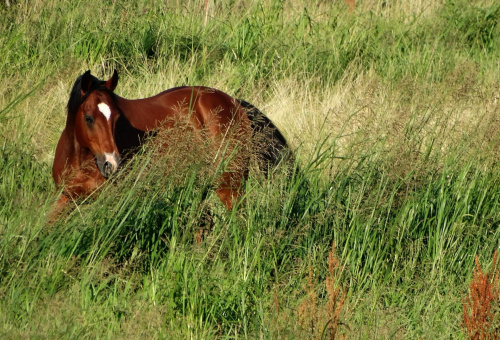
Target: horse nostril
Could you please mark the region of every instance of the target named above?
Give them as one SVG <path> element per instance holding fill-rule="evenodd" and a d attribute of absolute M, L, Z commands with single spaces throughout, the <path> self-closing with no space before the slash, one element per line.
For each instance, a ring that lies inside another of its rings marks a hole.
<path fill-rule="evenodd" d="M 105 172 L 106 176 L 109 176 L 113 173 L 112 169 L 113 170 L 112 164 L 110 162 L 106 161 L 104 164 L 104 174 Z"/>

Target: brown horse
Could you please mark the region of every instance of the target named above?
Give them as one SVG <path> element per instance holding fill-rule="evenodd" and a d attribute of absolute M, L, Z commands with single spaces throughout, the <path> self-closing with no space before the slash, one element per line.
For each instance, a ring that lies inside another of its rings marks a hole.
<path fill-rule="evenodd" d="M 132 154 L 143 143 L 147 134 L 158 130 L 177 129 L 181 126 L 196 132 L 210 144 L 215 156 L 224 145 L 231 157 L 226 168 L 217 184 L 216 193 L 229 211 L 241 195 L 241 186 L 248 173 L 249 150 L 253 148 L 252 142 L 256 133 L 260 133 L 266 139 L 257 152 L 266 173 L 269 166 L 276 165 L 281 159 L 282 152 L 288 148 L 286 141 L 271 121 L 252 105 L 244 101 L 235 99 L 218 90 L 205 87 L 181 87 L 170 89 L 150 98 L 131 100 L 120 97 L 113 92 L 119 82 L 116 70 L 110 80 L 102 81 L 93 76 L 87 71 L 75 81 L 68 103 L 66 125 L 57 145 L 53 166 L 53 176 L 57 187 L 62 189 L 62 193 L 52 214 L 56 216 L 71 201 L 91 194 L 113 174 L 118 170 L 122 156 Z"/>

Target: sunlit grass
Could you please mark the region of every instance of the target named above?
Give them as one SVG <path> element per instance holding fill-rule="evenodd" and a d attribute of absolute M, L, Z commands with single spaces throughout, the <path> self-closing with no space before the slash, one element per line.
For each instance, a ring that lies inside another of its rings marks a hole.
<path fill-rule="evenodd" d="M 499 246 L 499 108 L 500 6 L 493 1 L 414 2 L 358 1 L 355 11 L 348 11 L 344 3 L 319 2 L 210 2 L 206 26 L 204 1 L 158 3 L 149 1 L 115 2 L 14 2 L 9 9 L 0 8 L 0 160 L 0 336 L 8 338 L 32 337 L 187 338 L 302 338 L 306 334 L 322 334 L 327 312 L 328 254 L 334 241 L 342 273 L 336 282 L 348 292 L 338 328 L 352 338 L 461 338 L 461 299 L 470 281 L 476 253 L 485 264 Z M 53 226 L 45 222 L 57 193 L 50 174 L 54 149 L 65 122 L 65 107 L 74 79 L 88 68 L 101 78 L 109 77 L 114 68 L 121 74 L 116 93 L 127 98 L 142 98 L 179 85 L 208 85 L 253 103 L 271 118 L 288 139 L 296 155 L 300 172 L 278 167 L 269 180 L 252 170 L 240 208 L 227 212 L 210 189 L 219 169 L 210 170 L 197 154 L 186 157 L 167 151 L 160 157 L 148 148 L 97 193 L 83 202 L 78 202 Z M 315 319 L 297 312 L 314 291 L 314 309 L 324 318 L 304 328 L 300 321 Z M 194 240 L 200 229 L 209 230 L 202 245 Z"/>

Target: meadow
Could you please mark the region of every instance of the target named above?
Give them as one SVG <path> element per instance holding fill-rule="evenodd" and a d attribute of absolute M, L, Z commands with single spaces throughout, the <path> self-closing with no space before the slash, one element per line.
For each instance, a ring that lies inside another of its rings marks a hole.
<path fill-rule="evenodd" d="M 306 0 L 216 1 L 187 0 L 73 1 L 35 0 L 0 3 L 0 338 L 204 339 L 221 338 L 304 339 L 348 338 L 361 339 L 464 339 L 462 302 L 471 282 L 475 255 L 488 270 L 500 241 L 500 2 L 492 0 L 410 0 L 406 1 L 358 0 L 353 10 L 343 1 Z M 101 79 L 108 79 L 115 68 L 121 74 L 116 93 L 125 98 L 143 98 L 180 85 L 206 85 L 251 102 L 267 115 L 284 134 L 296 156 L 299 172 L 277 167 L 268 180 L 254 170 L 245 185 L 245 196 L 238 208 L 227 212 L 213 194 L 203 195 L 218 173 L 209 172 L 196 156 L 184 157 L 170 151 L 160 156 L 146 148 L 95 195 L 73 205 L 73 210 L 52 225 L 46 222 L 57 195 L 51 170 L 55 147 L 65 123 L 66 105 L 74 80 L 88 68 Z M 208 225 L 210 229 L 201 245 L 195 241 L 196 231 Z"/>

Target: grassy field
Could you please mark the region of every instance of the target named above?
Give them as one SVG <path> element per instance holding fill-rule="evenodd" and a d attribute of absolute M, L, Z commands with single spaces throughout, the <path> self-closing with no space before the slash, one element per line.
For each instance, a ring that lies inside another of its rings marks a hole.
<path fill-rule="evenodd" d="M 221 338 L 304 339 L 329 338 L 338 315 L 337 336 L 358 339 L 465 339 L 462 329 L 462 301 L 472 277 L 475 255 L 487 269 L 500 243 L 500 5 L 499 1 L 433 0 L 386 1 L 358 0 L 353 11 L 342 1 L 209 1 L 206 12 L 204 1 L 33 1 L 13 1 L 10 7 L 0 5 L 0 311 L 0 338 L 5 339 L 32 338 L 141 338 L 198 339 Z M 146 150 L 95 196 L 76 204 L 71 213 L 52 226 L 45 221 L 57 196 L 51 173 L 54 150 L 65 123 L 65 107 L 74 79 L 88 69 L 106 80 L 116 68 L 121 76 L 116 93 L 126 98 L 142 98 L 179 85 L 207 85 L 254 103 L 282 130 L 295 152 L 302 172 L 290 175 L 279 167 L 269 181 L 254 171 L 247 182 L 245 199 L 239 208 L 227 213 L 214 195 L 201 199 L 213 176 L 197 161 L 168 152 L 160 159 Z M 194 234 L 207 224 L 213 228 L 202 244 L 195 243 Z"/>

